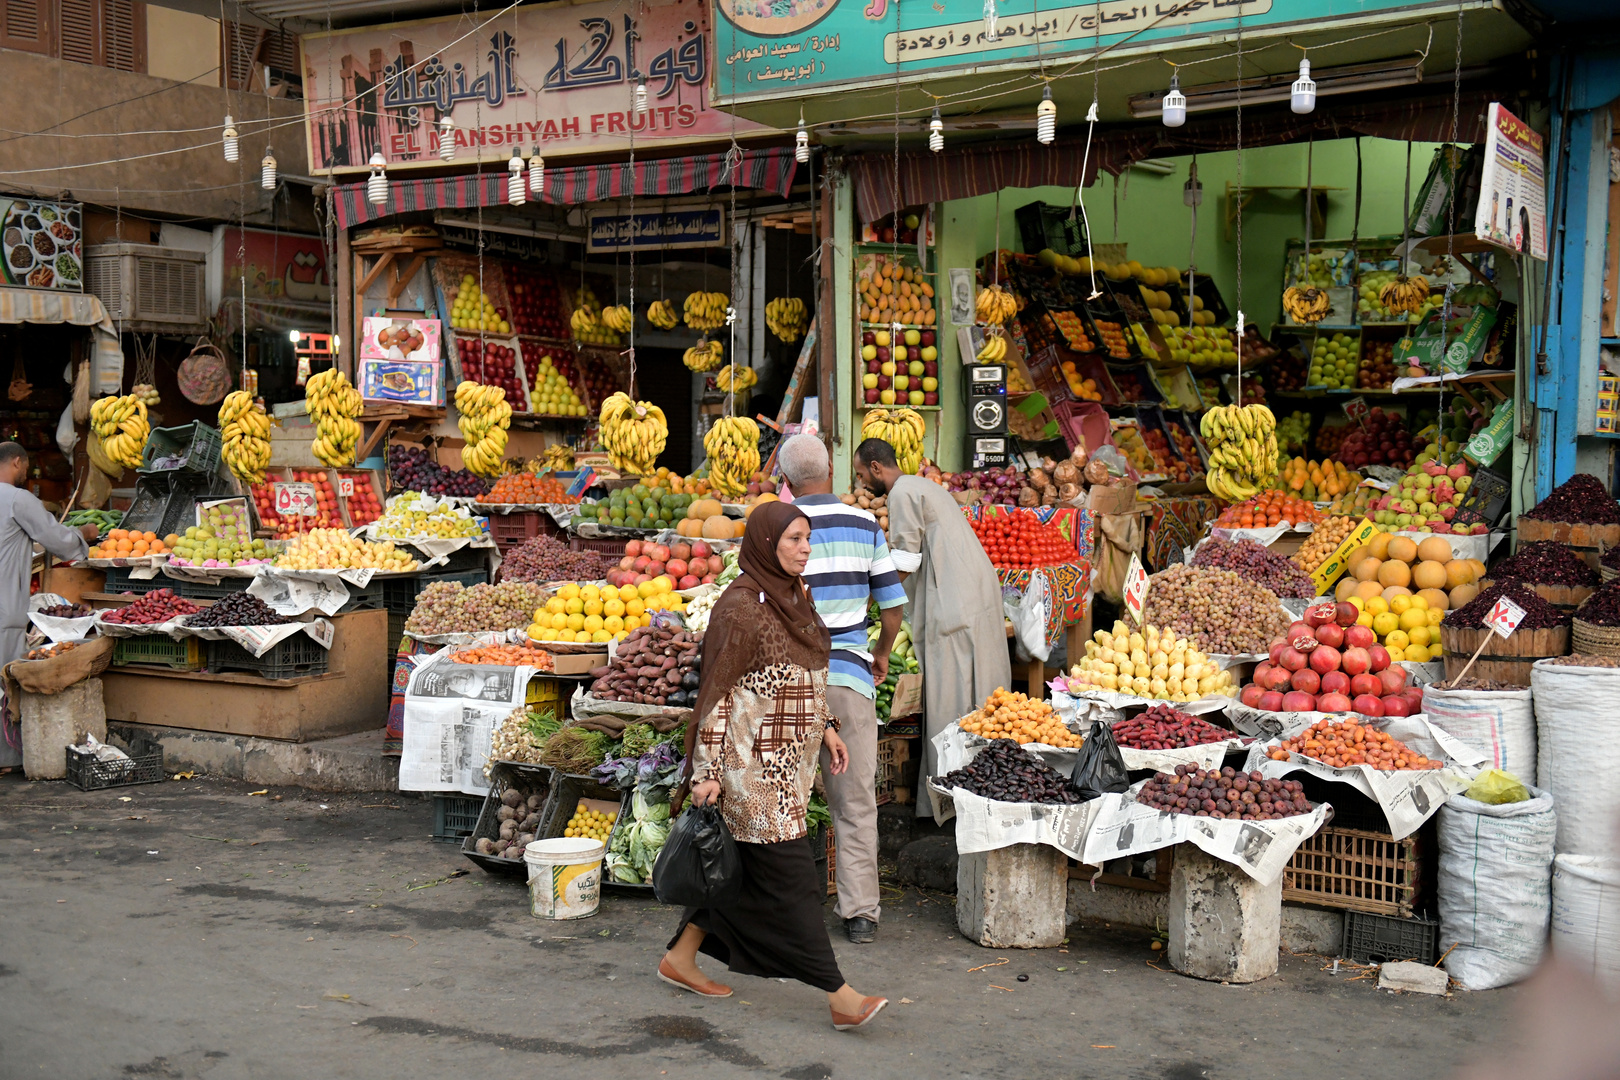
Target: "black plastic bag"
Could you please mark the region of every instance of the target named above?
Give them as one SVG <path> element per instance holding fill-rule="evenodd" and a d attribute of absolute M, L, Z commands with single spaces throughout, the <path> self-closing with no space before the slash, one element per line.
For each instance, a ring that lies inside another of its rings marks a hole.
<path fill-rule="evenodd" d="M 677 906 L 698 908 L 723 907 L 734 900 L 740 887 L 741 867 L 736 845 L 717 806 L 689 806 L 673 826 L 655 862 L 652 877 L 655 894 L 661 902 Z"/>
<path fill-rule="evenodd" d="M 1087 801 L 1105 794 L 1124 792 L 1129 788 L 1128 774 L 1120 751 L 1109 724 L 1099 720 L 1094 722 L 1082 746 L 1070 780 Z"/>

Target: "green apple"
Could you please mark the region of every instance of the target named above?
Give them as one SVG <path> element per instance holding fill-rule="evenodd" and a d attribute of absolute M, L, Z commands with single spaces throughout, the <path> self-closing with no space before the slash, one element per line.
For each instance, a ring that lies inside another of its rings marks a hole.
<path fill-rule="evenodd" d="M 920 332 L 913 329 L 904 330 L 904 341 L 907 346 L 917 346 L 920 342 Z"/>
<path fill-rule="evenodd" d="M 909 391 L 908 398 L 908 403 L 912 406 L 922 406 L 925 402 L 925 395 L 923 391 L 917 390 Z"/>
<path fill-rule="evenodd" d="M 923 375 L 926 369 L 924 363 L 919 360 L 913 360 L 908 365 L 908 371 L 909 375 L 919 377 Z"/>
<path fill-rule="evenodd" d="M 893 359 L 898 362 L 906 360 L 908 355 L 908 350 L 903 346 L 896 345 L 892 350 Z"/>
<path fill-rule="evenodd" d="M 905 391 L 911 383 L 907 375 L 897 375 L 893 377 L 893 386 L 896 391 Z"/>

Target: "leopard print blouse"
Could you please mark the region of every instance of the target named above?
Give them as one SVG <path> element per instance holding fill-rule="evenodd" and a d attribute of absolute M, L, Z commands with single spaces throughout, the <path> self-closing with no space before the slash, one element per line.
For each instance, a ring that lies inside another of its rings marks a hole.
<path fill-rule="evenodd" d="M 716 779 L 721 783 L 720 809 L 736 841 L 763 844 L 793 840 L 806 835 L 805 816 L 825 729 L 839 726 L 826 701 L 827 669 L 811 671 L 786 662 L 746 674 L 701 724 L 694 752 L 693 784 Z"/>

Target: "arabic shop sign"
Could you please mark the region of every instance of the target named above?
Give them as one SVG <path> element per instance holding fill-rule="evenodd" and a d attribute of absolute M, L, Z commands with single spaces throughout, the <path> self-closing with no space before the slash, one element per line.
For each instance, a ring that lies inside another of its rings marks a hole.
<path fill-rule="evenodd" d="M 1241 10 L 1244 32 L 1261 36 L 1280 27 L 1308 23 L 1313 26 L 1362 20 L 1381 11 L 1406 13 L 1428 7 L 1453 11 L 1455 4 L 1413 4 L 1390 0 L 1117 0 L 1054 7 L 1031 0 L 998 0 L 996 33 L 986 34 L 985 0 L 935 0 L 928 4 L 907 4 L 902 20 L 898 0 L 715 0 L 716 101 L 803 96 L 807 89 L 893 84 L 897 76 L 914 80 L 939 72 L 1087 55 L 1096 47 L 1110 48 L 1110 58 L 1187 46 L 1234 30 Z"/>
<path fill-rule="evenodd" d="M 724 221 L 721 208 L 685 209 L 630 213 L 590 213 L 587 237 L 587 253 L 637 250 L 658 250 L 724 246 Z"/>
<path fill-rule="evenodd" d="M 364 170 L 371 155 L 379 150 L 390 167 L 440 165 L 440 119 L 447 114 L 453 119 L 457 161 L 506 161 L 517 147 L 527 156 L 536 146 L 544 156 L 628 150 L 632 135 L 637 146 L 669 145 L 731 137 L 734 119 L 708 105 L 708 8 L 691 0 L 652 0 L 636 6 L 637 15 L 615 0 L 598 3 L 533 5 L 486 17 L 478 27 L 467 15 L 302 36 L 307 138 L 314 173 Z M 637 75 L 645 75 L 650 101 L 648 113 L 635 116 L 631 104 Z M 771 129 L 738 119 L 738 134 L 759 134 Z"/>

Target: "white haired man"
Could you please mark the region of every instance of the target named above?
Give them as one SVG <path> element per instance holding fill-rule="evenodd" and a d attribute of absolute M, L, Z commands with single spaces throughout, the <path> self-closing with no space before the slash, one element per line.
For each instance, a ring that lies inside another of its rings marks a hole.
<path fill-rule="evenodd" d="M 845 504 L 832 493 L 831 466 L 825 446 L 815 436 L 800 434 L 783 441 L 776 460 L 794 495 L 794 505 L 811 519 L 811 556 L 803 575 L 817 610 L 832 636 L 827 696 L 848 750 L 849 766 L 841 775 L 833 774 L 824 750 L 822 773 L 833 821 L 837 850 L 838 912 L 852 943 L 871 943 L 881 914 L 878 875 L 877 809 L 874 790 L 878 727 L 875 709 L 875 685 L 886 677 L 890 651 L 901 626 L 906 597 L 883 534 L 871 512 Z M 868 652 L 868 607 L 874 600 L 880 611 L 880 631 L 874 652 Z"/>

